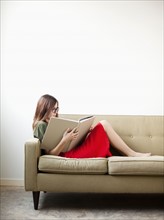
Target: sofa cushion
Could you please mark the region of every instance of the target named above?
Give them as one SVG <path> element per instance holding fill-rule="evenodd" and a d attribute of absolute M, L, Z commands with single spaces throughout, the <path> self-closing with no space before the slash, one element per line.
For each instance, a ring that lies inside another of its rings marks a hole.
<path fill-rule="evenodd" d="M 48 173 L 62 173 L 81 174 L 103 174 L 108 173 L 108 160 L 105 158 L 97 158 L 81 159 L 67 158 L 56 156 L 48 155 L 44 155 L 39 158 L 39 162 L 38 167 L 39 171 L 45 172 Z"/>
<path fill-rule="evenodd" d="M 159 156 L 141 157 L 132 157 L 118 156 L 115 156 L 108 158 L 108 173 L 111 175 L 160 175 L 158 176 L 164 175 L 164 156 Z"/>

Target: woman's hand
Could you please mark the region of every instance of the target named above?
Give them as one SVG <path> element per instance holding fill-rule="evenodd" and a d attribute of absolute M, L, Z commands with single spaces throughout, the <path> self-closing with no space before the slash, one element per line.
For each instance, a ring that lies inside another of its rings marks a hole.
<path fill-rule="evenodd" d="M 92 125 L 89 130 L 87 135 L 86 135 L 85 139 L 87 139 L 94 127 Z"/>
<path fill-rule="evenodd" d="M 63 150 L 67 144 L 68 143 L 73 140 L 76 139 L 79 133 L 77 129 L 77 128 L 72 129 L 72 130 L 68 128 L 64 133 L 62 138 L 58 145 L 48 152 L 48 154 L 54 155 L 58 156 Z"/>
<path fill-rule="evenodd" d="M 72 129 L 72 131 L 69 127 L 64 133 L 63 136 L 62 141 L 65 143 L 69 142 L 77 138 L 78 134 L 79 134 L 77 128 Z"/>

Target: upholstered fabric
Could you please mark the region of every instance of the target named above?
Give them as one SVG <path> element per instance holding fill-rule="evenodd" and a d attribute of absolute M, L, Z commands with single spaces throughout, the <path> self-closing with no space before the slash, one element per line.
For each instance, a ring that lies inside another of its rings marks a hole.
<path fill-rule="evenodd" d="M 110 157 L 108 160 L 108 173 L 111 175 L 145 175 L 154 176 L 158 175 L 160 176 L 164 175 L 164 158 L 163 156 L 159 156 L 141 157 L 120 157 L 114 156 L 116 157 Z"/>
<path fill-rule="evenodd" d="M 85 175 L 77 174 L 76 175 L 72 174 L 58 174 L 42 173 L 38 173 L 37 177 L 37 181 L 38 185 L 37 186 L 39 191 L 60 192 L 76 192 L 80 193 L 84 192 L 99 193 L 164 193 L 164 180 L 163 176 L 131 176 L 121 175 L 116 176 L 105 174 L 106 175 L 99 174 L 101 175 L 95 175 L 89 174 Z"/>
<path fill-rule="evenodd" d="M 25 191 L 33 191 L 34 207 L 36 210 L 38 206 L 39 192 L 41 191 L 58 192 L 78 192 L 113 193 L 157 193 L 164 194 L 164 129 L 163 116 L 120 116 L 100 115 L 96 115 L 95 124 L 101 120 L 107 120 L 126 143 L 134 150 L 140 152 L 151 152 L 155 156 L 139 158 L 117 157 L 118 153 L 112 155 L 115 156 L 108 158 L 76 159 L 62 158 L 47 155 L 41 156 L 40 143 L 38 139 L 34 138 L 26 141 L 25 146 Z M 82 117 L 84 115 L 60 115 L 63 117 L 77 119 Z"/>
<path fill-rule="evenodd" d="M 79 159 L 75 159 L 67 158 L 56 156 L 49 155 L 45 155 L 40 157 L 39 162 L 38 168 L 39 170 L 40 171 L 48 173 L 61 173 L 84 174 L 105 174 L 108 172 L 107 169 L 107 162 L 108 162 L 106 158 L 99 158 Z"/>
<path fill-rule="evenodd" d="M 57 156 L 46 155 L 40 157 L 39 161 L 38 170 L 47 173 L 62 173 L 68 174 L 66 173 L 75 174 L 106 174 L 108 171 L 108 174 L 113 175 L 157 175 L 161 176 L 164 175 L 164 157 L 162 156 L 139 157 L 133 157 L 117 156 L 109 157 L 108 160 L 108 164 L 106 158 L 100 158 L 80 159 L 76 159 L 59 157 Z"/>
<path fill-rule="evenodd" d="M 154 155 L 160 155 L 164 156 L 164 117 L 160 116 L 99 116 L 98 115 L 97 120 L 101 120 L 104 118 L 109 121 L 109 122 L 116 131 L 127 144 L 134 150 L 141 152 L 150 152 Z"/>
<path fill-rule="evenodd" d="M 25 189 L 28 190 L 33 190 L 33 191 L 37 190 L 37 174 L 38 170 L 37 167 L 38 159 L 40 156 L 40 141 L 38 139 L 34 138 L 27 140 L 25 144 L 25 175 L 24 173 Z"/>
<path fill-rule="evenodd" d="M 150 152 L 154 155 L 163 155 L 164 157 L 164 117 L 162 116 L 144 116 L 126 115 L 122 116 L 114 115 L 96 115 L 94 123 L 95 124 L 99 121 L 103 120 L 107 120 L 126 143 L 134 150 L 141 152 Z M 63 117 L 75 119 L 77 119 L 83 116 L 84 115 L 60 115 Z"/>

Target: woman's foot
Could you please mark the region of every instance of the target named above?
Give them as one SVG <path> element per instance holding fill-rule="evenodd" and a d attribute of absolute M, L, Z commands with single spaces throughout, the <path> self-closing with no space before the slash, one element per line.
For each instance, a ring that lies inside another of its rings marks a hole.
<path fill-rule="evenodd" d="M 147 157 L 151 156 L 151 153 L 145 153 L 135 152 L 131 155 L 128 156 L 137 157 Z"/>

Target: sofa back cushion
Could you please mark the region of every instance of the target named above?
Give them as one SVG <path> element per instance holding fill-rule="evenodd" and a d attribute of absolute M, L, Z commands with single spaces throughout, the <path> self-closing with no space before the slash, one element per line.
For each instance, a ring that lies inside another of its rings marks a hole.
<path fill-rule="evenodd" d="M 94 115 L 96 116 L 94 124 L 101 120 L 107 120 L 121 137 L 133 150 L 141 152 L 150 152 L 154 155 L 163 155 L 164 157 L 164 117 L 162 116 L 138 116 L 130 115 L 132 116 L 121 115 L 123 116 L 115 115 Z M 76 115 L 64 114 L 60 116 L 63 117 L 77 119 L 84 116 L 85 115 Z"/>

